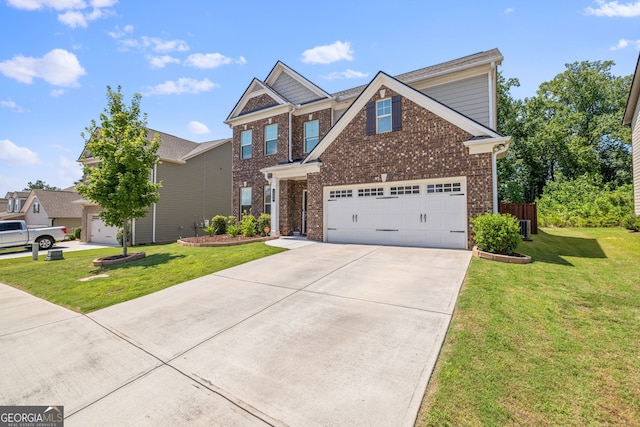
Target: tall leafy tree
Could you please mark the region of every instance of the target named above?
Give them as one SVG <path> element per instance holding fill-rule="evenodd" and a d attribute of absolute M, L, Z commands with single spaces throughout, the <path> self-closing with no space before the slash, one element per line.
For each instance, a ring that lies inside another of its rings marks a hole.
<path fill-rule="evenodd" d="M 30 180 L 27 185 L 27 187 L 22 191 L 29 191 L 33 189 L 42 189 L 47 190 L 60 191 L 61 189 L 55 186 L 51 186 L 47 184 L 43 181 L 42 180 L 38 180 L 34 183 L 33 184 Z"/>
<path fill-rule="evenodd" d="M 596 177 L 613 188 L 631 182 L 631 145 L 630 130 L 621 123 L 632 76 L 620 77 L 614 76 L 611 71 L 613 61 L 585 61 L 566 64 L 566 69 L 551 80 L 541 84 L 535 96 L 521 101 L 513 100 L 508 93 L 510 80 L 500 80 L 499 91 L 508 94 L 498 99 L 508 107 L 501 106 L 498 111 L 502 132 L 514 136 L 509 154 L 500 166 L 502 172 L 501 199 L 517 199 L 515 192 L 520 188 L 524 201 L 532 202 L 541 195 L 546 185 L 561 175 L 568 179 L 573 179 L 587 174 Z M 512 181 L 518 185 L 511 184 L 512 192 L 508 192 L 505 183 Z"/>
<path fill-rule="evenodd" d="M 82 134 L 86 144 L 85 150 L 100 161 L 91 165 L 83 158 L 84 172 L 83 182 L 77 185 L 77 191 L 84 197 L 99 204 L 101 208 L 100 216 L 107 225 L 123 227 L 123 256 L 127 256 L 127 225 L 130 220 L 146 215 L 148 207 L 159 200 L 158 189 L 161 185 L 150 182 L 150 173 L 158 159 L 159 135 L 155 134 L 150 140 L 147 126 L 147 115 L 140 112 L 141 94 L 134 94 L 129 107 L 124 104 L 120 85 L 115 92 L 107 85 L 107 97 L 108 105 L 100 116 L 100 126 L 94 119 Z"/>

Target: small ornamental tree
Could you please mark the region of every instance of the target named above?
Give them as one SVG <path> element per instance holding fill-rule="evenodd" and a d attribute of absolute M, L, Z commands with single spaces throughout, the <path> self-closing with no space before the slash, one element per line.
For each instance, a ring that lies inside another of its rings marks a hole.
<path fill-rule="evenodd" d="M 121 227 L 123 231 L 123 242 L 127 242 L 128 221 L 146 216 L 148 207 L 159 200 L 158 189 L 161 185 L 150 182 L 150 173 L 158 159 L 159 135 L 155 134 L 152 140 L 148 140 L 147 117 L 146 113 L 141 115 L 140 105 L 141 95 L 137 93 L 133 95 L 130 108 L 124 104 L 120 86 L 114 91 L 107 85 L 107 97 L 108 105 L 100 116 L 100 126 L 94 119 L 81 135 L 85 141 L 85 152 L 99 162 L 89 164 L 86 158 L 82 158 L 84 169 L 84 179 L 77 186 L 78 193 L 87 199 L 99 204 L 101 208 L 100 216 L 107 225 Z M 123 244 L 123 256 L 127 256 L 127 245 Z"/>

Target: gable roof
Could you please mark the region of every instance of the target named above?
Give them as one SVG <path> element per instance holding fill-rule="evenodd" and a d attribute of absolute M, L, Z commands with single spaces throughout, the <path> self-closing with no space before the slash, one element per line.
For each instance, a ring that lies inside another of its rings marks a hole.
<path fill-rule="evenodd" d="M 160 137 L 160 142 L 157 153 L 159 160 L 177 163 L 183 163 L 187 160 L 227 142 L 232 140 L 228 138 L 203 143 L 199 143 L 191 141 L 149 128 L 148 129 L 147 139 L 151 140 L 157 132 Z M 81 161 L 86 156 L 87 160 L 94 157 L 85 148 L 77 161 Z"/>
<path fill-rule="evenodd" d="M 461 71 L 471 68 L 493 63 L 499 65 L 503 59 L 501 52 L 496 48 L 490 50 L 480 52 L 456 59 L 394 76 L 399 81 L 406 84 L 410 84 L 414 82 L 447 74 L 454 72 Z M 357 96 L 369 85 L 364 85 L 342 91 L 332 94 L 337 99 L 342 100 L 352 98 Z"/>
<path fill-rule="evenodd" d="M 76 203 L 71 203 L 77 200 L 81 199 L 81 197 L 77 192 L 71 191 L 55 191 L 51 190 L 33 189 L 32 194 L 36 197 L 49 218 L 82 218 L 82 206 Z"/>
<path fill-rule="evenodd" d="M 256 92 L 259 94 L 266 94 L 272 98 L 279 105 L 291 105 L 290 101 L 260 80 L 256 78 L 254 78 L 236 104 L 228 116 L 225 122 L 235 117 L 236 117 L 253 112 L 241 113 L 244 108 L 250 99 L 256 96 Z"/>
<path fill-rule="evenodd" d="M 506 137 L 435 100 L 427 95 L 394 78 L 383 72 L 379 72 L 358 96 L 358 97 L 319 143 L 301 163 L 307 163 L 317 160 L 320 156 L 361 110 L 375 93 L 383 86 L 412 101 L 472 135 L 469 141 L 464 144 L 469 147 L 471 152 L 477 153 L 492 149 L 492 144 L 499 143 L 508 144 L 510 137 Z"/>
<path fill-rule="evenodd" d="M 633 119 L 633 116 L 638 105 L 640 97 L 640 53 L 638 59 L 636 66 L 627 102 L 625 110 L 622 121 L 623 125 L 630 125 Z"/>
<path fill-rule="evenodd" d="M 289 67 L 281 61 L 277 61 L 265 80 L 265 84 L 272 88 L 286 97 L 291 103 L 299 105 L 322 99 L 330 98 L 331 96 L 317 85 Z"/>

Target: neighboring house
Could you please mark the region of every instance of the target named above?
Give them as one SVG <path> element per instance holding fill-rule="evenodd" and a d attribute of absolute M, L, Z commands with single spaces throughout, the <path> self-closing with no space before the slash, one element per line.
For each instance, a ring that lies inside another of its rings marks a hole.
<path fill-rule="evenodd" d="M 8 199 L 4 198 L 0 198 L 0 216 L 2 213 L 6 213 L 7 208 L 8 204 Z"/>
<path fill-rule="evenodd" d="M 319 241 L 437 247 L 468 248 L 472 245 L 469 219 L 481 213 L 497 210 L 496 159 L 505 156 L 511 139 L 495 132 L 497 117 L 497 68 L 503 58 L 497 48 L 393 77 L 380 71 L 367 85 L 333 94 L 328 93 L 281 62 L 277 62 L 264 81 L 254 78 L 225 121 L 233 130 L 233 213 L 252 212 L 255 216 L 265 211 L 272 216 L 272 235 L 302 234 Z"/>
<path fill-rule="evenodd" d="M 0 213 L 0 220 L 15 219 L 20 219 L 25 220 L 29 228 L 47 227 L 54 226 L 63 226 L 67 227 L 69 233 L 73 233 L 74 230 L 81 225 L 81 207 L 73 202 L 79 198 L 78 193 L 72 188 L 61 191 L 35 189 L 28 191 L 11 192 L 6 195 L 7 205 L 6 212 Z"/>
<path fill-rule="evenodd" d="M 134 245 L 170 242 L 180 238 L 203 234 L 201 227 L 215 215 L 229 215 L 231 211 L 231 139 L 224 139 L 202 143 L 193 142 L 160 132 L 149 130 L 150 138 L 157 132 L 160 136 L 160 143 L 158 151 L 159 161 L 150 173 L 150 178 L 153 182 L 163 184 L 159 191 L 159 201 L 150 207 L 147 216 L 133 220 L 131 234 Z M 86 200 L 82 200 L 83 210 L 82 221 L 83 229 L 81 241 L 116 244 L 117 227 L 106 226 L 99 216 L 100 209 L 98 205 Z M 85 159 L 89 165 L 99 163 L 99 159 L 91 157 L 91 153 L 84 150 L 78 161 Z"/>
<path fill-rule="evenodd" d="M 636 215 L 640 215 L 640 55 L 639 55 L 625 111 L 623 118 L 623 124 L 631 127 L 632 137 L 632 154 L 633 172 L 634 194 L 634 203 Z"/>
<path fill-rule="evenodd" d="M 24 211 L 25 203 L 30 193 L 29 191 L 16 191 L 14 192 L 8 192 L 5 197 L 6 201 L 7 199 L 6 211 L 0 213 L 0 220 L 20 219 L 23 220 L 25 219 Z"/>
<path fill-rule="evenodd" d="M 76 191 L 60 191 L 37 189 L 32 189 L 25 202 L 24 211 L 24 218 L 28 226 L 35 228 L 39 227 L 62 226 L 66 227 L 68 233 L 73 233 L 77 227 L 81 226 L 82 207 L 73 202 L 81 198 Z"/>

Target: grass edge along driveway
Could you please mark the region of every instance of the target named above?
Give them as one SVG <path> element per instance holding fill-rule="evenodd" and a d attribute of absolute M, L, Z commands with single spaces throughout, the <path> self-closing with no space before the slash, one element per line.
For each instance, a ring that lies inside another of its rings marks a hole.
<path fill-rule="evenodd" d="M 284 251 L 285 249 L 274 247 L 259 242 L 237 246 L 201 248 L 184 247 L 175 243 L 131 248 L 130 252 L 143 251 L 147 254 L 144 259 L 121 265 L 106 267 L 93 267 L 92 260 L 99 257 L 121 253 L 120 249 L 115 248 L 68 252 L 64 253 L 65 260 L 42 262 L 47 254 L 40 255 L 38 262 L 32 261 L 30 257 L 0 260 L 0 282 L 17 288 L 54 303 L 82 313 L 86 313 L 152 293 L 177 284 L 260 258 Z M 108 277 L 94 277 L 106 274 Z"/>
<path fill-rule="evenodd" d="M 515 265 L 472 259 L 442 351 L 426 392 L 416 426 L 531 425 L 640 425 L 640 233 L 632 233 L 619 228 L 575 229 L 542 229 L 532 242 L 523 242 L 517 250 L 533 257 L 533 264 Z"/>

